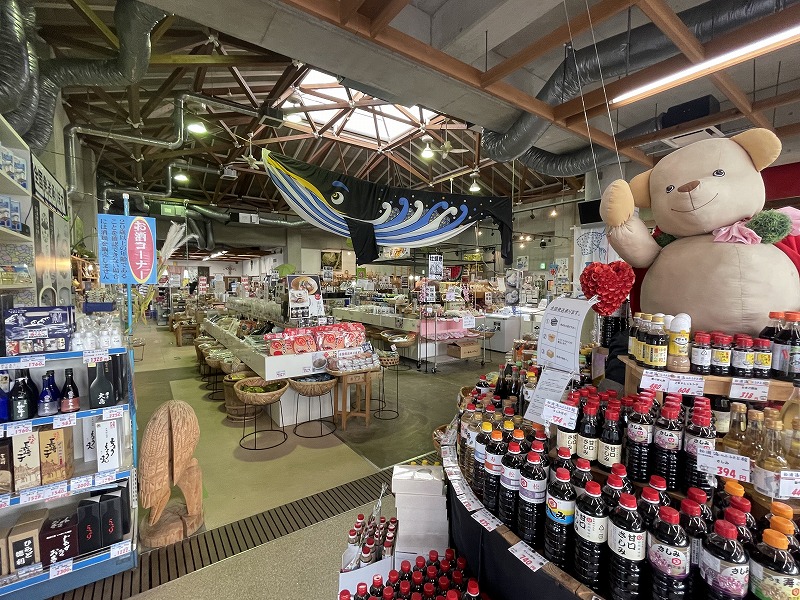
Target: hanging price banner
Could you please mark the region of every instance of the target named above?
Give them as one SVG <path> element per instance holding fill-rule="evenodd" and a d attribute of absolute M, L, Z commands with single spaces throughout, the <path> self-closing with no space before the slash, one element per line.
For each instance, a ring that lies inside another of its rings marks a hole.
<path fill-rule="evenodd" d="M 76 423 L 76 413 L 69 413 L 67 414 L 61 414 L 53 416 L 53 428 L 55 429 L 74 426 Z"/>
<path fill-rule="evenodd" d="M 668 386 L 666 391 L 685 395 L 698 396 L 703 396 L 705 380 L 702 375 L 696 375 L 676 373 L 670 373 L 668 376 Z"/>
<path fill-rule="evenodd" d="M 534 572 L 538 570 L 548 562 L 545 558 L 536 552 L 524 542 L 520 541 L 509 548 L 509 552 L 513 554 L 516 557 L 532 571 Z"/>
<path fill-rule="evenodd" d="M 749 457 L 736 455 L 724 452 L 716 451 L 704 447 L 698 446 L 697 451 L 697 467 L 699 471 L 712 475 L 719 476 L 743 482 L 750 482 L 750 461 Z"/>
<path fill-rule="evenodd" d="M 766 402 L 768 398 L 769 388 L 769 380 L 737 378 L 733 378 L 731 384 L 729 393 L 729 397 L 756 402 Z"/>
<path fill-rule="evenodd" d="M 644 369 L 640 384 L 640 388 L 663 392 L 668 390 L 669 382 L 669 377 L 667 373 L 648 369 Z"/>
<path fill-rule="evenodd" d="M 542 419 L 545 424 L 552 424 L 563 427 L 567 429 L 573 429 L 577 420 L 579 407 L 575 406 L 570 406 L 554 400 L 546 399 L 542 413 Z"/>
<path fill-rule="evenodd" d="M 470 515 L 489 532 L 494 531 L 495 529 L 503 524 L 500 520 L 484 508 L 483 508 Z"/>

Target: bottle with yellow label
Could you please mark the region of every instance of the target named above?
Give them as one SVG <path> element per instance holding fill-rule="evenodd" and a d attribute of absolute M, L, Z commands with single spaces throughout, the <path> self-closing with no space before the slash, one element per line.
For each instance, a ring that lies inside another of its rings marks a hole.
<path fill-rule="evenodd" d="M 645 366 L 645 360 L 646 338 L 650 328 L 652 315 L 644 312 L 641 316 L 637 333 L 637 340 L 635 346 L 635 356 L 637 364 L 641 366 Z"/>
<path fill-rule="evenodd" d="M 669 328 L 669 341 L 667 363 L 667 370 L 674 372 L 678 372 L 685 373 L 690 371 L 691 362 L 689 356 L 689 347 L 691 324 L 691 318 L 688 314 L 680 313 L 672 319 Z"/>
<path fill-rule="evenodd" d="M 661 315 L 653 315 L 652 322 L 646 340 L 646 348 L 647 358 L 645 359 L 646 367 L 655 370 L 662 371 L 666 370 L 667 362 L 669 338 L 664 328 L 664 317 Z"/>

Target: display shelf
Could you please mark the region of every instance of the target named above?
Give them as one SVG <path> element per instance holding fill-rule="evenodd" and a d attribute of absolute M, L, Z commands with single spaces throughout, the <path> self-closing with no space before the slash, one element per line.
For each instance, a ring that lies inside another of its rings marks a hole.
<path fill-rule="evenodd" d="M 114 416 L 107 416 L 106 411 L 115 411 L 122 410 L 122 416 L 129 411 L 129 404 L 121 404 L 95 409 L 84 410 L 73 413 L 62 413 L 55 415 L 43 417 L 38 417 L 28 420 L 7 423 L 0 428 L 1 438 L 10 432 L 10 427 L 21 427 L 24 429 L 26 424 L 30 423 L 32 427 L 51 425 L 59 421 L 74 415 L 76 420 L 98 416 L 104 416 L 104 420 L 120 417 Z M 61 424 L 60 427 L 67 426 L 67 424 Z"/>
<path fill-rule="evenodd" d="M 95 472 L 84 475 L 75 475 L 69 480 L 27 489 L 17 493 L 0 496 L 0 510 L 12 506 L 22 505 L 59 498 L 64 498 L 105 488 L 111 486 L 115 483 L 130 478 L 132 471 L 129 467 L 124 470 Z M 63 489 L 63 484 L 66 484 L 66 490 Z M 36 498 L 25 502 L 28 498 Z"/>
<path fill-rule="evenodd" d="M 16 284 L 0 284 L 0 290 L 15 290 L 32 289 L 35 287 L 33 283 L 18 283 Z"/>
<path fill-rule="evenodd" d="M 0 171 L 0 194 L 19 196 L 23 195 L 28 197 L 30 194 L 29 190 L 25 188 L 3 171 Z"/>
<path fill-rule="evenodd" d="M 38 354 L 28 354 L 9 357 L 0 357 L 0 368 L 28 368 L 32 365 L 26 364 L 29 360 L 42 358 L 46 362 L 58 360 L 75 359 L 82 359 L 84 355 L 84 351 L 65 351 L 61 352 L 50 352 Z M 129 351 L 126 348 L 119 347 L 106 349 L 109 356 L 114 355 L 125 354 Z M 86 351 L 90 353 L 96 351 Z"/>
<path fill-rule="evenodd" d="M 626 366 L 625 394 L 636 394 L 637 390 L 645 369 L 637 364 L 629 357 L 619 356 L 619 360 Z M 704 394 L 719 395 L 728 395 L 733 377 L 728 377 L 709 375 L 705 375 Z M 786 401 L 791 393 L 793 388 L 792 383 L 774 379 L 762 380 L 769 381 L 768 401 Z"/>
<path fill-rule="evenodd" d="M 22 233 L 0 225 L 0 243 L 33 243 L 32 237 L 22 234 Z"/>

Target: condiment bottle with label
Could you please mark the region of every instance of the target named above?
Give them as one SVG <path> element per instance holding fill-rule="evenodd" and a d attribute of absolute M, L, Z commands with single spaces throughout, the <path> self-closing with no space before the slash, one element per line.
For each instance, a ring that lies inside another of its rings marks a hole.
<path fill-rule="evenodd" d="M 739 336 L 736 344 L 732 351 L 731 364 L 733 377 L 739 377 L 750 378 L 754 377 L 755 353 L 753 346 L 753 339 L 749 336 Z"/>
<path fill-rule="evenodd" d="M 752 555 L 750 562 L 750 589 L 754 597 L 760 600 L 774 600 L 788 598 L 796 598 L 800 593 L 800 569 L 788 550 L 789 544 L 785 535 L 778 531 L 767 529 Z"/>
<path fill-rule="evenodd" d="M 766 339 L 772 342 L 777 334 L 784 328 L 784 320 L 785 316 L 784 312 L 777 311 L 775 312 L 769 312 L 769 321 L 766 327 L 760 332 L 759 337 L 760 338 Z"/>
<path fill-rule="evenodd" d="M 578 458 L 575 464 L 575 468 L 571 475 L 570 480 L 577 497 L 580 497 L 584 492 L 586 483 L 592 480 L 590 461 L 582 458 Z"/>
<path fill-rule="evenodd" d="M 689 356 L 689 347 L 691 324 L 691 318 L 688 314 L 682 313 L 678 313 L 672 320 L 669 326 L 669 341 L 667 361 L 667 371 L 686 373 L 690 371 L 691 363 Z"/>
<path fill-rule="evenodd" d="M 762 411 L 755 409 L 749 409 L 747 413 L 747 428 L 745 438 L 740 447 L 739 454 L 748 457 L 753 461 L 757 460 L 760 455 L 763 448 L 764 415 Z"/>
<path fill-rule="evenodd" d="M 556 473 L 556 479 L 548 487 L 546 503 L 544 554 L 546 558 L 562 569 L 566 569 L 569 560 L 574 557 L 573 545 L 574 541 L 574 519 L 576 495 L 570 480 L 569 471 L 560 467 Z"/>
<path fill-rule="evenodd" d="M 647 368 L 658 371 L 666 371 L 668 350 L 669 338 L 664 328 L 664 316 L 660 315 L 653 315 L 650 329 L 646 338 L 647 356 L 645 360 Z"/>
<path fill-rule="evenodd" d="M 711 368 L 711 374 L 718 376 L 730 376 L 731 372 L 732 336 L 724 334 L 718 334 L 712 337 Z"/>
<path fill-rule="evenodd" d="M 756 462 L 756 466 L 753 472 L 753 495 L 764 504 L 771 498 L 777 497 L 780 473 L 783 470 L 788 470 L 789 466 L 784 454 L 782 442 L 783 422 L 776 420 L 767 420 L 762 451 Z"/>
<path fill-rule="evenodd" d="M 652 315 L 644 312 L 641 316 L 637 333 L 636 352 L 636 361 L 639 366 L 647 366 L 646 359 L 646 352 L 647 336 L 651 325 Z"/>
<path fill-rule="evenodd" d="M 697 332 L 694 337 L 694 341 L 691 352 L 691 372 L 695 374 L 706 375 L 711 374 L 711 347 L 710 342 L 711 338 L 709 334 L 704 332 Z"/>
<path fill-rule="evenodd" d="M 710 507 L 708 504 L 709 497 L 704 491 L 697 488 L 690 488 L 687 492 L 687 498 L 697 503 L 701 509 L 701 516 L 708 526 L 709 531 L 713 529 L 714 518 Z"/>
<path fill-rule="evenodd" d="M 549 474 L 549 481 L 555 480 L 556 472 L 558 468 L 565 468 L 571 475 L 575 468 L 575 464 L 571 459 L 569 448 L 565 447 L 559 447 L 557 451 L 557 455 L 550 467 Z"/>
<path fill-rule="evenodd" d="M 652 472 L 665 479 L 668 490 L 674 490 L 678 489 L 678 477 L 679 457 L 682 446 L 682 428 L 678 418 L 680 408 L 667 405 L 661 410 L 661 416 L 654 426 L 654 443 L 652 447 Z"/>
<path fill-rule="evenodd" d="M 643 488 L 636 508 L 642 517 L 645 528 L 648 529 L 657 516 L 661 506 L 659 492 L 650 486 Z"/>
<path fill-rule="evenodd" d="M 758 338 L 753 341 L 754 347 L 754 360 L 753 377 L 763 379 L 769 378 L 772 364 L 771 341 L 763 338 Z"/>
<path fill-rule="evenodd" d="M 749 559 L 748 555 L 738 540 L 738 532 L 735 525 L 723 520 L 719 520 L 714 523 L 714 529 L 707 537 L 703 544 L 703 551 L 700 563 L 701 576 L 704 582 L 704 590 L 700 590 L 700 594 L 695 593 L 695 597 L 708 598 L 715 600 L 736 600 L 743 599 L 747 596 L 749 587 Z"/>
<path fill-rule="evenodd" d="M 575 530 L 575 554 L 574 571 L 576 579 L 593 590 L 599 592 L 603 578 L 603 569 L 606 563 L 606 557 L 608 550 L 608 507 L 601 497 L 600 485 L 596 482 L 591 481 L 586 484 L 585 492 L 576 502 L 574 526 Z"/>
<path fill-rule="evenodd" d="M 722 437 L 728 433 L 730 428 L 731 411 L 730 406 L 730 401 L 727 396 L 721 395 L 713 395 L 711 398 L 712 422 L 716 432 L 717 437 Z"/>
<path fill-rule="evenodd" d="M 596 406 L 592 404 L 588 404 L 584 407 L 583 416 L 578 426 L 577 443 L 577 457 L 586 459 L 591 462 L 597 461 L 600 429 L 599 431 L 597 414 L 598 410 Z"/>
<path fill-rule="evenodd" d="M 617 464 L 612 465 L 612 473 L 618 476 L 622 482 L 623 486 L 623 492 L 633 494 L 635 490 L 633 483 L 630 480 L 628 476 L 627 470 L 624 464 L 620 463 L 615 463 Z"/>
<path fill-rule="evenodd" d="M 680 523 L 687 535 L 690 552 L 690 575 L 686 580 L 686 592 L 685 597 L 689 599 L 693 598 L 693 591 L 700 588 L 702 580 L 700 576 L 699 564 L 702 553 L 702 545 L 708 533 L 708 525 L 702 517 L 700 504 L 686 497 L 680 504 Z"/>
<path fill-rule="evenodd" d="M 642 591 L 642 572 L 646 559 L 646 532 L 642 518 L 638 512 L 635 496 L 628 494 L 622 494 L 618 505 L 609 516 L 608 544 L 611 551 L 609 578 L 608 586 L 611 600 L 630 600 L 639 598 Z"/>
<path fill-rule="evenodd" d="M 783 534 L 787 537 L 788 545 L 788 551 L 796 561 L 800 560 L 800 542 L 795 534 L 796 530 L 796 525 L 794 522 L 782 517 L 775 516 L 770 519 L 770 529 L 777 531 Z"/>
<path fill-rule="evenodd" d="M 548 481 L 548 477 L 541 464 L 541 457 L 534 452 L 529 452 L 526 463 L 520 471 L 520 485 L 517 516 L 517 532 L 521 539 L 534 548 L 540 548 L 543 541 L 544 534 L 545 504 Z"/>
<path fill-rule="evenodd" d="M 800 378 L 796 378 L 793 382 L 792 392 L 787 400 L 780 409 L 779 417 L 784 425 L 784 429 L 794 428 L 792 424 L 794 419 L 800 416 Z"/>
<path fill-rule="evenodd" d="M 654 432 L 653 418 L 649 415 L 649 407 L 641 402 L 636 402 L 629 420 L 626 432 L 625 464 L 632 481 L 643 483 L 648 480 L 650 473 L 650 458 Z"/>
<path fill-rule="evenodd" d="M 754 547 L 754 539 L 751 531 L 747 528 L 745 515 L 740 511 L 732 507 L 727 507 L 723 513 L 726 521 L 730 522 L 737 527 L 738 536 L 738 540 L 742 545 L 746 551 L 751 552 Z"/>
<path fill-rule="evenodd" d="M 634 315 L 632 324 L 629 330 L 628 343 L 628 357 L 634 361 L 636 358 L 636 348 L 637 336 L 642 313 L 637 311 Z"/>
<path fill-rule="evenodd" d="M 800 312 L 785 312 L 786 327 L 776 335 L 773 341 L 771 377 L 791 382 L 795 377 L 800 377 Z"/>
<path fill-rule="evenodd" d="M 751 512 L 752 508 L 752 504 L 750 500 L 743 496 L 732 496 L 730 499 L 730 507 L 740 511 L 745 515 L 745 525 L 752 533 L 755 539 L 759 534 L 756 521 Z"/>
<path fill-rule="evenodd" d="M 707 450 L 714 451 L 716 434 L 712 425 L 710 414 L 696 411 L 693 415 L 691 424 L 687 427 L 684 438 L 684 473 L 682 490 L 686 492 L 689 487 L 696 487 L 710 493 L 713 488 L 712 483 L 715 477 L 697 469 L 697 460 L 698 450 L 702 448 Z"/>
<path fill-rule="evenodd" d="M 726 479 L 722 488 L 717 490 L 713 497 L 713 513 L 716 519 L 724 518 L 724 510 L 730 506 L 730 499 L 733 497 L 739 497 L 744 495 L 744 489 L 742 485 L 733 479 Z"/>
<path fill-rule="evenodd" d="M 745 404 L 738 402 L 733 402 L 730 406 L 730 424 L 728 434 L 723 437 L 722 442 L 722 447 L 723 451 L 733 454 L 739 454 L 739 449 L 744 441 L 747 427 L 746 413 L 747 409 Z"/>
<path fill-rule="evenodd" d="M 800 417 L 794 417 L 792 420 L 792 436 L 789 450 L 787 456 L 787 461 L 789 462 L 790 468 L 796 470 L 800 469 Z"/>
<path fill-rule="evenodd" d="M 686 582 L 690 573 L 690 554 L 689 539 L 680 524 L 680 516 L 677 510 L 665 506 L 660 508 L 658 516 L 650 527 L 647 542 L 647 554 L 648 562 L 651 568 L 652 598 L 656 600 L 679 600 L 686 597 Z"/>
<path fill-rule="evenodd" d="M 602 431 L 598 445 L 598 463 L 600 468 L 606 472 L 610 472 L 613 465 L 620 462 L 622 458 L 622 442 L 623 438 L 619 423 L 619 414 L 618 410 L 608 409 L 605 414 L 605 419 Z"/>
<path fill-rule="evenodd" d="M 623 484 L 621 479 L 619 476 L 612 473 L 608 477 L 605 484 L 602 488 L 601 492 L 601 496 L 610 511 L 614 509 L 618 503 L 620 497 L 623 492 Z"/>

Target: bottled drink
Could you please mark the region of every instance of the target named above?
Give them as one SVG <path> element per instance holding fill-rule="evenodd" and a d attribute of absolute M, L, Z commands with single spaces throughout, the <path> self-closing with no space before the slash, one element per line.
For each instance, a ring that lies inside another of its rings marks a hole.
<path fill-rule="evenodd" d="M 728 433 L 722 440 L 722 445 L 723 451 L 733 454 L 739 454 L 739 450 L 745 438 L 747 424 L 746 415 L 746 405 L 739 402 L 732 402 L 730 408 L 730 425 Z"/>
<path fill-rule="evenodd" d="M 797 561 L 800 557 L 800 542 L 795 534 L 796 525 L 791 521 L 782 517 L 774 516 L 770 521 L 770 529 L 777 531 L 786 536 L 788 543 L 788 550 L 791 556 Z"/>
<path fill-rule="evenodd" d="M 508 453 L 503 457 L 498 502 L 498 517 L 512 530 L 516 529 L 517 505 L 520 486 L 520 471 L 527 459 L 520 451 L 519 441 L 511 441 L 508 447 Z"/>
<path fill-rule="evenodd" d="M 641 515 L 637 511 L 637 506 L 635 497 L 629 494 L 622 494 L 618 506 L 609 514 L 609 521 L 608 544 L 610 548 L 609 591 L 611 600 L 634 600 L 640 598 L 642 571 L 646 556 L 646 533 Z"/>
<path fill-rule="evenodd" d="M 712 512 L 716 518 L 724 518 L 723 514 L 725 509 L 729 507 L 731 498 L 735 496 L 744 496 L 744 487 L 735 480 L 727 479 L 722 488 L 718 488 L 717 492 L 713 496 L 713 503 Z"/>
<path fill-rule="evenodd" d="M 597 460 L 598 455 L 599 431 L 597 415 L 597 407 L 591 404 L 587 404 L 584 411 L 578 427 L 577 442 L 577 456 L 592 462 Z"/>
<path fill-rule="evenodd" d="M 411 580 L 401 580 L 399 584 L 398 592 L 397 596 L 399 600 L 411 600 Z"/>
<path fill-rule="evenodd" d="M 622 432 L 619 425 L 619 413 L 617 410 L 607 409 L 602 431 L 598 445 L 598 463 L 601 469 L 605 471 L 610 472 L 613 465 L 620 462 L 622 458 Z"/>
<path fill-rule="evenodd" d="M 505 385 L 505 380 L 504 373 L 505 369 L 503 364 L 500 363 L 498 373 L 498 379 L 497 379 L 494 391 L 494 396 L 499 397 L 502 401 L 502 399 L 507 398 L 508 394 Z"/>
<path fill-rule="evenodd" d="M 569 448 L 570 452 L 573 456 L 577 454 L 578 422 L 571 428 L 567 428 L 564 426 L 557 426 L 556 443 L 558 448 L 565 447 Z M 577 406 L 577 401 L 568 401 L 567 404 L 571 406 Z"/>
<path fill-rule="evenodd" d="M 502 469 L 502 461 L 507 449 L 507 445 L 503 440 L 503 434 L 499 431 L 493 431 L 491 435 L 491 439 L 486 447 L 486 452 L 483 495 L 483 504 L 491 513 L 497 515 L 500 480 Z"/>
<path fill-rule="evenodd" d="M 623 486 L 623 492 L 633 494 L 635 489 L 633 485 L 628 476 L 626 467 L 621 463 L 616 463 L 612 465 L 612 473 L 618 476 L 622 482 Z"/>
<path fill-rule="evenodd" d="M 771 374 L 772 378 L 790 381 L 800 376 L 800 312 L 785 312 L 786 327 L 774 336 L 772 348 L 772 361 Z"/>
<path fill-rule="evenodd" d="M 30 374 L 29 369 L 18 369 L 18 376 L 24 378 L 24 383 L 28 391 L 28 411 L 31 416 L 31 418 L 36 415 L 37 409 L 38 399 L 40 395 L 40 390 L 39 390 Z"/>
<path fill-rule="evenodd" d="M 575 470 L 575 465 L 572 461 L 570 451 L 567 447 L 559 447 L 558 449 L 557 456 L 550 467 L 549 476 L 549 481 L 554 481 L 556 472 L 558 468 L 565 468 L 570 474 Z"/>
<path fill-rule="evenodd" d="M 358 583 L 356 593 L 353 600 L 368 600 L 369 598 L 368 592 L 368 588 L 366 583 Z"/>
<path fill-rule="evenodd" d="M 730 428 L 731 414 L 731 404 L 729 400 L 726 396 L 718 395 L 714 395 L 712 398 L 712 413 L 714 420 L 714 424 L 717 436 L 722 436 L 728 433 Z"/>
<path fill-rule="evenodd" d="M 780 471 L 787 470 L 789 466 L 784 454 L 782 442 L 783 422 L 770 420 L 767 423 L 763 446 L 752 475 L 754 489 L 752 494 L 765 504 L 768 498 L 773 498 L 778 495 Z"/>
<path fill-rule="evenodd" d="M 412 583 L 411 587 L 412 595 L 416 593 L 421 595 L 423 591 L 424 581 L 424 576 L 422 570 L 418 571 L 414 571 L 412 575 Z"/>
<path fill-rule="evenodd" d="M 470 579 L 468 583 L 466 592 L 463 597 L 464 600 L 480 600 L 480 591 L 478 583 L 476 579 Z"/>
<path fill-rule="evenodd" d="M 569 472 L 565 469 L 557 469 L 556 478 L 548 487 L 546 502 L 546 512 L 544 550 L 545 557 L 561 569 L 566 569 L 568 562 L 573 555 L 574 527 L 574 519 L 576 496 L 575 492 L 570 482 Z"/>
<path fill-rule="evenodd" d="M 758 527 L 759 533 L 771 527 L 771 517 L 778 516 L 785 518 L 795 525 L 795 535 L 800 534 L 800 528 L 798 528 L 794 521 L 794 516 L 792 507 L 784 502 L 774 501 L 770 503 L 770 509 L 768 513 L 758 521 Z"/>
<path fill-rule="evenodd" d="M 691 318 L 688 314 L 680 313 L 674 317 L 669 325 L 669 343 L 667 361 L 667 368 L 669 371 L 687 373 L 690 369 L 689 347 L 691 324 Z"/>
<path fill-rule="evenodd" d="M 520 483 L 517 518 L 517 532 L 521 539 L 534 548 L 540 548 L 543 541 L 546 497 L 548 480 L 547 475 L 541 465 L 541 457 L 534 452 L 528 454 L 526 463 L 520 471 Z"/>
<path fill-rule="evenodd" d="M 65 370 L 65 382 L 61 392 L 61 413 L 77 412 L 80 408 L 80 393 L 77 386 L 73 380 L 73 371 L 70 367 Z"/>
<path fill-rule="evenodd" d="M 744 440 L 741 445 L 738 454 L 749 457 L 752 461 L 756 461 L 760 455 L 763 448 L 763 435 L 764 415 L 762 411 L 754 409 L 750 409 L 747 413 L 747 427 Z"/>
<path fill-rule="evenodd" d="M 731 496 L 730 501 L 730 507 L 735 509 L 743 513 L 745 517 L 745 525 L 755 538 L 759 533 L 756 521 L 751 512 L 752 508 L 751 500 L 742 496 Z"/>
<path fill-rule="evenodd" d="M 658 491 L 649 486 L 642 489 L 641 495 L 636 508 L 642 517 L 645 528 L 649 529 L 651 525 L 656 518 L 661 505 Z"/>
<path fill-rule="evenodd" d="M 654 600 L 679 600 L 687 597 L 687 580 L 690 574 L 690 549 L 689 540 L 683 528 L 680 524 L 680 515 L 674 508 L 662 506 L 657 517 L 649 529 L 650 533 L 647 542 L 647 550 L 648 562 L 651 568 L 652 596 Z"/>
<path fill-rule="evenodd" d="M 513 439 L 514 425 L 513 421 L 511 419 L 507 419 L 503 421 L 502 436 L 502 440 L 506 445 Z"/>
<path fill-rule="evenodd" d="M 679 457 L 682 444 L 682 428 L 678 419 L 679 411 L 678 407 L 666 405 L 661 412 L 661 416 L 654 426 L 654 443 L 652 447 L 652 472 L 665 479 L 668 489 L 675 491 L 678 487 L 678 477 Z"/>
<path fill-rule="evenodd" d="M 623 492 L 624 493 L 622 480 L 619 476 L 612 473 L 608 477 L 605 484 L 602 488 L 601 497 L 605 501 L 609 511 L 613 510 L 619 502 L 619 498 Z"/>
<path fill-rule="evenodd" d="M 541 466 L 548 478 L 550 477 L 550 460 L 541 443 L 542 442 L 534 441 L 530 450 L 540 456 L 540 462 Z M 572 465 L 571 461 L 567 461 Z"/>
<path fill-rule="evenodd" d="M 381 597 L 384 589 L 383 577 L 377 574 L 373 576 L 372 584 L 369 590 L 371 596 Z"/>
<path fill-rule="evenodd" d="M 96 376 L 90 387 L 90 408 L 94 409 L 107 407 L 115 404 L 115 398 L 114 389 L 111 383 L 106 376 L 104 363 L 96 363 Z"/>
<path fill-rule="evenodd" d="M 760 600 L 772 600 L 797 597 L 800 586 L 800 570 L 788 550 L 788 541 L 785 535 L 772 529 L 767 529 L 764 533 L 762 540 L 757 546 L 751 557 L 750 564 L 750 589 L 754 597 Z"/>
<path fill-rule="evenodd" d="M 9 394 L 9 401 L 10 419 L 13 421 L 25 420 L 29 419 L 33 416 L 30 412 L 29 391 L 26 385 L 24 377 L 17 377 L 13 386 Z"/>
<path fill-rule="evenodd" d="M 700 563 L 701 574 L 704 584 L 699 596 L 709 598 L 713 600 L 739 600 L 747 597 L 749 578 L 749 565 L 748 556 L 738 539 L 738 533 L 736 528 L 733 524 L 723 520 L 715 521 L 714 529 L 706 538 L 703 544 L 703 551 Z"/>
<path fill-rule="evenodd" d="M 752 378 L 754 375 L 755 353 L 753 345 L 753 339 L 749 336 L 738 336 L 731 356 L 732 376 L 738 377 Z"/>
<path fill-rule="evenodd" d="M 588 459 L 579 458 L 576 462 L 575 470 L 571 474 L 570 482 L 578 498 L 584 493 L 586 483 L 592 480 L 591 469 Z"/>
<path fill-rule="evenodd" d="M 656 475 L 651 475 L 649 482 L 649 486 L 657 491 L 659 495 L 659 503 L 663 506 L 671 506 L 671 499 L 667 491 L 667 487 L 665 479 L 663 477 Z"/>
<path fill-rule="evenodd" d="M 783 328 L 783 320 L 785 316 L 784 312 L 779 312 L 769 312 L 769 321 L 767 325 L 760 333 L 758 337 L 772 341 L 775 337 Z"/>
<path fill-rule="evenodd" d="M 577 580 L 594 590 L 599 592 L 603 575 L 603 568 L 606 562 L 608 534 L 608 509 L 606 503 L 601 497 L 601 492 L 599 484 L 593 481 L 586 484 L 586 493 L 577 499 L 575 509 L 575 547 L 574 572 Z"/>
<path fill-rule="evenodd" d="M 458 439 L 458 459 L 459 467 L 462 473 L 466 472 L 466 449 L 468 445 L 468 426 L 475 414 L 476 408 L 475 403 L 469 403 L 460 418 L 459 434 Z"/>
<path fill-rule="evenodd" d="M 713 524 L 715 520 L 711 509 L 708 504 L 708 496 L 705 491 L 697 488 L 690 488 L 687 492 L 687 498 L 694 501 L 700 506 L 701 512 L 701 516 L 708 526 L 709 531 L 713 530 Z"/>
<path fill-rule="evenodd" d="M 477 392 L 478 397 L 480 397 L 490 393 L 491 391 L 491 387 L 487 380 L 486 375 L 482 374 L 479 379 L 475 386 L 474 391 Z"/>
<path fill-rule="evenodd" d="M 724 512 L 724 519 L 737 527 L 737 538 L 747 552 L 751 552 L 754 547 L 754 541 L 752 533 L 746 526 L 746 518 L 743 512 L 731 507 L 727 507 Z"/>
<path fill-rule="evenodd" d="M 490 422 L 484 421 L 481 426 L 481 431 L 476 438 L 474 457 L 474 467 L 472 477 L 472 489 L 478 498 L 482 500 L 483 494 L 486 452 L 486 444 L 490 441 L 492 430 L 492 426 Z"/>
<path fill-rule="evenodd" d="M 653 421 L 648 408 L 644 403 L 639 402 L 634 404 L 634 409 L 629 419 L 626 435 L 625 464 L 632 481 L 639 482 L 646 482 L 649 476 L 650 447 L 653 440 Z"/>
<path fill-rule="evenodd" d="M 788 430 L 790 428 L 797 430 L 793 425 L 793 420 L 800 417 L 800 378 L 794 378 L 792 392 L 787 400 L 783 405 L 780 411 L 779 416 L 784 425 L 784 429 Z"/>
<path fill-rule="evenodd" d="M 51 389 L 49 385 L 49 376 L 45 373 L 42 377 L 42 386 L 38 401 L 37 414 L 42 417 L 57 414 L 58 410 L 58 405 L 56 399 L 53 398 Z"/>
<path fill-rule="evenodd" d="M 339 592 L 339 600 L 351 600 L 351 595 L 349 591 L 347 590 L 343 590 Z"/>
<path fill-rule="evenodd" d="M 636 346 L 639 324 L 642 314 L 641 312 L 635 312 L 632 325 L 629 330 L 628 349 L 628 357 L 633 360 L 636 360 Z"/>
<path fill-rule="evenodd" d="M 644 313 L 642 314 L 637 332 L 636 353 L 636 361 L 639 366 L 646 366 L 645 360 L 646 356 L 646 343 L 652 318 L 651 314 Z"/>
<path fill-rule="evenodd" d="M 716 437 L 714 429 L 711 425 L 711 418 L 709 414 L 696 412 L 692 418 L 692 422 L 686 430 L 684 438 L 684 473 L 682 490 L 685 492 L 690 487 L 697 487 L 709 493 L 713 490 L 712 485 L 714 481 L 714 476 L 701 471 L 697 467 L 697 456 L 699 448 L 715 451 L 715 441 Z"/>
<path fill-rule="evenodd" d="M 712 352 L 710 343 L 712 337 L 707 333 L 698 331 L 695 335 L 691 353 L 691 364 L 690 371 L 695 374 L 707 375 L 711 373 L 711 356 Z"/>
<path fill-rule="evenodd" d="M 669 338 L 664 328 L 664 317 L 659 315 L 652 316 L 652 323 L 646 339 L 646 353 L 645 362 L 648 368 L 659 371 L 666 371 Z"/>
<path fill-rule="evenodd" d="M 687 535 L 690 552 L 690 575 L 686 582 L 686 598 L 692 598 L 694 591 L 701 589 L 701 579 L 699 566 L 702 553 L 702 545 L 708 533 L 708 526 L 701 516 L 701 507 L 694 501 L 687 498 L 681 502 L 680 523 Z"/>
<path fill-rule="evenodd" d="M 711 342 L 712 346 L 711 361 L 711 374 L 718 376 L 731 376 L 732 336 L 724 334 L 717 334 L 712 336 Z"/>

